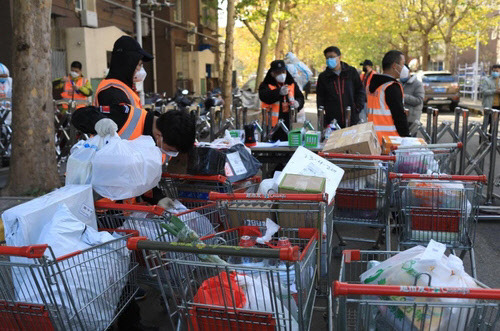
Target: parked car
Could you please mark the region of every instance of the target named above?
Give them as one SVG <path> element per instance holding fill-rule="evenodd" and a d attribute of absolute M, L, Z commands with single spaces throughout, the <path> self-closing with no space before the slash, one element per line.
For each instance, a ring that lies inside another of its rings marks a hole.
<path fill-rule="evenodd" d="M 311 94 L 315 94 L 316 92 L 317 82 L 318 78 L 316 77 L 312 77 L 310 80 L 310 92 Z"/>
<path fill-rule="evenodd" d="M 458 79 L 449 72 L 447 71 L 420 71 L 416 74 L 418 79 L 422 82 L 425 90 L 424 105 L 430 105 L 437 106 L 440 110 L 445 106 L 449 107 L 450 111 L 454 111 L 460 100 Z"/>

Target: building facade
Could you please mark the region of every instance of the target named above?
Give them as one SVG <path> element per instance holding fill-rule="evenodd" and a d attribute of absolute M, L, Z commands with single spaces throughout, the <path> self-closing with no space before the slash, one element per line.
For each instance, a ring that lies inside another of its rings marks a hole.
<path fill-rule="evenodd" d="M 204 94 L 208 89 L 218 86 L 218 72 L 217 9 L 209 6 L 205 0 L 172 0 L 168 2 L 158 1 L 169 5 L 152 12 L 145 6 L 141 6 L 142 17 L 141 24 L 143 48 L 155 55 L 155 63 L 146 63 L 145 68 L 148 73 L 144 86 L 146 92 L 158 91 L 173 95 L 177 88 L 186 88 L 196 94 Z M 81 61 L 84 75 L 90 79 L 94 88 L 105 76 L 109 62 L 114 41 L 124 34 L 136 38 L 135 7 L 135 0 L 53 0 L 51 18 L 52 79 L 67 75 L 71 61 Z M 4 32 L 0 36 L 0 41 L 5 47 L 0 48 L 0 61 L 11 68 L 12 64 L 12 0 L 0 1 L 0 28 Z M 144 4 L 149 1 L 141 0 Z"/>

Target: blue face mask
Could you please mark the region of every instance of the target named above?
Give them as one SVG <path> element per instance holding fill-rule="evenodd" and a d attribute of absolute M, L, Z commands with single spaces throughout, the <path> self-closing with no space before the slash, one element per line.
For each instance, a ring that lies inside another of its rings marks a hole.
<path fill-rule="evenodd" d="M 492 72 L 491 76 L 494 78 L 496 78 L 500 77 L 500 73 L 495 71 L 496 72 Z"/>
<path fill-rule="evenodd" d="M 402 83 L 406 83 L 409 79 L 411 77 L 407 77 L 405 78 L 400 78 L 400 80 Z"/>
<path fill-rule="evenodd" d="M 337 62 L 336 58 L 328 58 L 326 61 L 328 67 L 332 69 L 333 69 L 337 66 Z"/>
<path fill-rule="evenodd" d="M 3 77 L 1 78 L 0 79 L 0 83 L 5 83 L 7 80 L 7 78 Z"/>

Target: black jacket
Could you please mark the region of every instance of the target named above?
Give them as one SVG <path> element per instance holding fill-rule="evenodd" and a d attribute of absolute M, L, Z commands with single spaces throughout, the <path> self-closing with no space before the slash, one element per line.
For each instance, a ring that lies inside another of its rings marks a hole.
<path fill-rule="evenodd" d="M 336 74 L 333 69 L 328 68 L 318 76 L 316 93 L 317 97 L 317 106 L 323 106 L 325 110 L 324 123 L 325 128 L 333 119 L 337 120 L 341 128 L 345 127 L 345 110 L 349 105 L 351 108 L 351 115 L 350 124 L 355 126 L 359 121 L 359 112 L 363 109 L 366 99 L 366 94 L 358 73 L 356 69 L 344 62 L 341 62 L 341 70 L 340 75 Z"/>
<path fill-rule="evenodd" d="M 110 106 L 109 112 L 101 112 L 99 107 L 90 106 L 81 108 L 75 111 L 72 116 L 71 121 L 75 128 L 83 133 L 96 134 L 95 125 L 100 119 L 109 118 L 113 120 L 118 125 L 118 131 L 123 127 L 128 117 L 128 106 L 114 104 Z M 147 114 L 145 119 L 143 135 L 149 135 L 153 137 L 153 125 L 155 113 L 149 111 Z"/>
<path fill-rule="evenodd" d="M 285 96 L 280 95 L 280 87 L 274 77 L 272 76 L 269 70 L 259 88 L 259 100 L 267 104 L 272 104 L 276 102 L 280 101 L 280 114 L 279 118 L 283 118 L 288 128 L 290 128 L 288 121 L 288 113 L 282 113 L 282 104 L 285 99 Z M 303 108 L 304 104 L 304 97 L 298 85 L 294 80 L 292 76 L 287 72 L 287 76 L 285 82 L 286 85 L 294 84 L 294 98 L 299 104 L 297 111 L 299 111 Z M 272 85 L 276 87 L 273 91 L 268 85 Z"/>
<path fill-rule="evenodd" d="M 369 88 L 369 92 L 372 93 L 378 88 L 382 85 L 390 81 L 394 81 L 398 84 L 392 84 L 386 89 L 385 96 L 385 100 L 389 108 L 390 108 L 393 120 L 398 133 L 400 136 L 405 137 L 409 136 L 409 128 L 408 124 L 407 117 L 404 111 L 403 96 L 402 90 L 398 81 L 392 77 L 386 75 L 380 74 L 376 74 L 372 77 Z"/>
<path fill-rule="evenodd" d="M 72 114 L 72 124 L 79 130 L 85 133 L 96 134 L 94 127 L 98 120 L 106 117 L 112 119 L 118 126 L 119 131 L 127 120 L 128 116 L 127 107 L 118 106 L 122 104 L 131 104 L 131 101 L 123 91 L 117 88 L 111 87 L 101 92 L 96 96 L 100 105 L 105 106 L 111 106 L 109 113 L 101 113 L 99 108 L 90 106 L 78 109 Z M 134 72 L 141 58 L 141 54 L 134 52 L 126 52 L 124 53 L 113 53 L 110 64 L 110 69 L 106 79 L 117 79 L 133 89 L 133 78 Z M 153 127 L 154 113 L 149 112 L 145 120 L 144 135 L 149 135 L 153 136 L 152 129 Z"/>

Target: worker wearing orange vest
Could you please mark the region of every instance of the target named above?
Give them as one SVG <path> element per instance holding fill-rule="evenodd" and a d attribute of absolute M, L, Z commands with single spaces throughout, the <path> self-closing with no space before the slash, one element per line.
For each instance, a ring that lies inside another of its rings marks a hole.
<path fill-rule="evenodd" d="M 397 79 L 407 77 L 409 73 L 408 69 L 405 65 L 405 57 L 401 52 L 393 50 L 385 54 L 382 62 L 383 70 L 383 74 L 377 74 L 373 75 L 369 86 L 367 98 L 367 113 L 368 121 L 373 122 L 380 144 L 384 136 L 409 136 L 409 129 L 406 115 L 404 109 L 403 100 L 404 94 L 402 86 Z"/>
<path fill-rule="evenodd" d="M 373 75 L 377 73 L 373 68 L 373 63 L 371 60 L 365 59 L 364 62 L 360 63 L 363 72 L 361 73 L 360 78 L 366 90 L 366 93 L 368 93 L 368 88 L 372 79 Z"/>
<path fill-rule="evenodd" d="M 170 111 L 159 116 L 142 108 L 139 96 L 133 89 L 134 83 L 142 82 L 146 78 L 146 73 L 143 67 L 143 62 L 150 61 L 153 57 L 148 53 L 131 37 L 123 36 L 118 39 L 114 45 L 108 76 L 99 84 L 94 99 L 94 105 L 80 109 L 72 116 L 72 122 L 75 127 L 85 133 L 98 134 L 103 136 L 117 132 L 122 139 L 135 139 L 142 135 L 150 135 L 164 154 L 173 157 L 179 152 L 187 152 L 193 147 L 195 139 L 195 118 L 185 111 Z"/>
<path fill-rule="evenodd" d="M 276 60 L 271 63 L 270 68 L 259 88 L 259 98 L 261 101 L 261 107 L 272 112 L 272 124 L 273 128 L 277 124 L 279 119 L 283 119 L 288 129 L 291 129 L 291 124 L 289 120 L 289 115 L 290 107 L 294 107 L 297 112 L 303 108 L 304 102 L 304 97 L 300 89 L 286 69 L 285 61 L 281 60 Z M 285 141 L 289 138 L 282 131 L 278 131 L 277 135 L 272 139 Z"/>
<path fill-rule="evenodd" d="M 75 101 L 76 105 L 76 109 L 84 107 L 88 104 L 88 97 L 92 95 L 92 88 L 89 80 L 83 77 L 82 72 L 82 65 L 79 61 L 75 61 L 71 63 L 70 74 L 54 82 L 54 89 L 62 89 L 60 96 L 63 100 L 68 102 L 62 105 L 63 109 L 67 110 L 70 102 Z"/>

